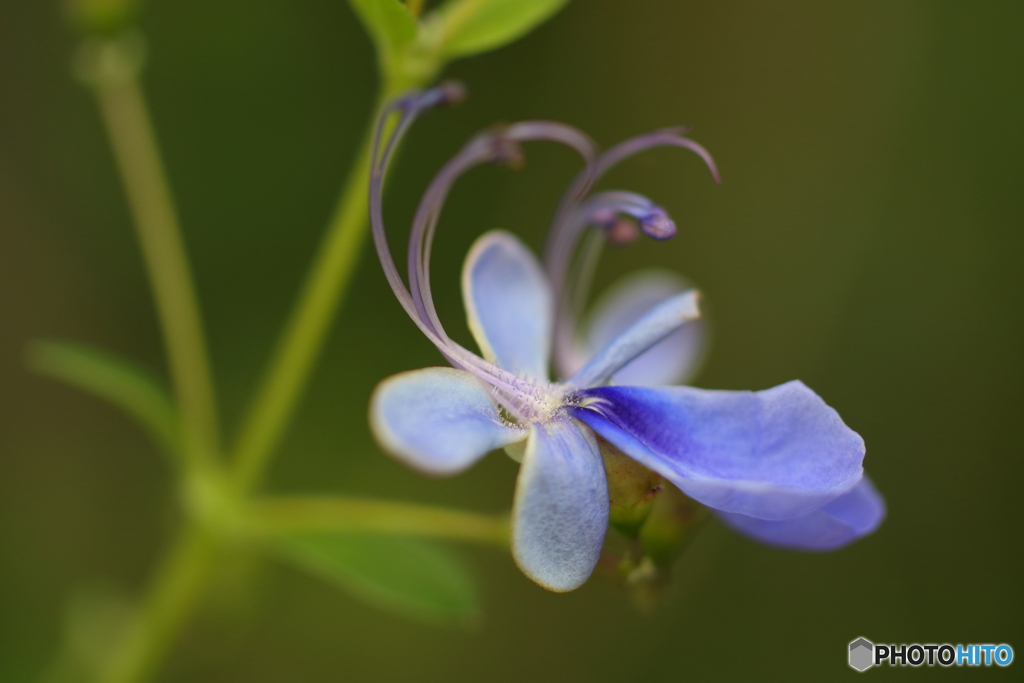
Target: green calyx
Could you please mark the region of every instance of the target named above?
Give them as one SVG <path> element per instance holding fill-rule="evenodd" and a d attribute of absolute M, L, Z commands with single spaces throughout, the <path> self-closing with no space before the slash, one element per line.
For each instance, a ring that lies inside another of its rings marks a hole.
<path fill-rule="evenodd" d="M 622 453 L 618 448 L 601 438 L 599 442 L 608 481 L 610 504 L 609 524 L 627 538 L 636 542 L 642 550 L 642 555 L 660 565 L 669 563 L 678 556 L 708 518 L 707 509 L 686 495 L 663 477 Z"/>
<path fill-rule="evenodd" d="M 665 483 L 662 477 L 625 455 L 617 448 L 601 438 L 600 445 L 608 482 L 610 505 L 609 524 L 629 539 L 637 537 Z"/>
<path fill-rule="evenodd" d="M 645 522 L 640 530 L 638 540 L 646 555 L 659 564 L 668 564 L 682 553 L 700 530 L 709 517 L 708 509 L 687 496 L 672 484 L 665 482 L 661 493 L 654 502 Z"/>

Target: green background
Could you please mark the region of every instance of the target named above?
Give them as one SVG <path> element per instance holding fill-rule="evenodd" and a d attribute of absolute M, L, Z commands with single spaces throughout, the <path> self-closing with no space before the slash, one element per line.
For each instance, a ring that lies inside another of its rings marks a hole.
<path fill-rule="evenodd" d="M 713 315 L 715 344 L 697 386 L 758 390 L 798 377 L 820 393 L 868 443 L 866 466 L 889 504 L 889 517 L 876 534 L 834 554 L 807 554 L 763 548 L 714 522 L 678 565 L 674 597 L 651 617 L 633 612 L 619 586 L 596 577 L 573 594 L 553 595 L 531 584 L 499 550 L 464 548 L 481 581 L 486 617 L 475 632 L 419 625 L 372 610 L 315 579 L 278 566 L 228 575 L 175 649 L 162 681 L 631 681 L 771 678 L 816 681 L 847 674 L 846 645 L 860 635 L 876 642 L 1008 643 L 1024 654 L 1021 575 L 1022 377 L 1024 87 L 1024 4 L 1017 2 L 678 2 L 575 1 L 554 20 L 509 48 L 450 66 L 472 93 L 464 107 L 432 114 L 413 130 L 389 191 L 388 207 L 397 246 L 425 182 L 469 135 L 499 119 L 546 118 L 575 123 L 606 145 L 653 128 L 688 122 L 721 166 L 724 184 L 716 187 L 694 157 L 668 149 L 628 162 L 608 183 L 648 194 L 668 208 L 681 228 L 676 240 L 607 253 L 597 287 L 642 264 L 678 269 L 702 288 Z M 77 338 L 129 355 L 162 373 L 162 353 L 147 284 L 113 165 L 90 95 L 69 76 L 75 40 L 55 3 L 8 0 L 0 5 L 0 681 L 34 680 L 59 643 L 67 598 L 94 585 L 138 592 L 176 519 L 165 466 L 135 425 L 102 403 L 26 372 L 22 360 L 27 341 L 44 335 Z M 368 117 L 375 85 L 371 47 L 343 0 L 152 0 L 142 16 L 151 51 L 145 79 L 201 291 L 224 413 L 236 425 L 297 289 Z M 404 315 L 368 251 L 320 366 L 269 480 L 274 491 L 372 494 L 497 512 L 510 506 L 516 465 L 497 454 L 450 481 L 425 480 L 379 454 L 365 425 L 367 395 L 383 376 L 442 361 Z M 554 202 L 578 163 L 565 151 L 531 146 L 525 171 L 485 168 L 458 185 L 440 230 L 432 272 L 442 320 L 465 338 L 457 281 L 462 256 L 478 233 L 501 225 L 539 247 Z M 914 675 L 906 669 L 872 671 L 869 676 Z"/>

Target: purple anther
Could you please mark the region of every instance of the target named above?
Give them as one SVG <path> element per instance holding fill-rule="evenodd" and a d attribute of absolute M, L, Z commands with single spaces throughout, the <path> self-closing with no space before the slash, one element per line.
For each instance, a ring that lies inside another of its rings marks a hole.
<path fill-rule="evenodd" d="M 654 206 L 654 210 L 639 219 L 640 230 L 646 235 L 657 240 L 666 240 L 672 238 L 676 233 L 676 226 L 674 222 L 663 209 Z"/>

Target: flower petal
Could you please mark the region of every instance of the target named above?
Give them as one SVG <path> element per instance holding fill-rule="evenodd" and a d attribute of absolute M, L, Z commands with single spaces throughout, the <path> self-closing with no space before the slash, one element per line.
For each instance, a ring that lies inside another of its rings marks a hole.
<path fill-rule="evenodd" d="M 686 280 L 669 271 L 649 269 L 624 278 L 616 283 L 598 299 L 590 316 L 586 348 L 588 357 L 596 350 L 604 348 L 658 304 L 690 288 Z M 695 373 L 706 349 L 707 325 L 704 318 L 698 318 L 683 325 L 630 362 L 612 376 L 613 384 L 633 386 L 651 386 L 685 384 Z M 582 361 L 572 372 L 583 366 Z"/>
<path fill-rule="evenodd" d="M 581 402 L 573 414 L 628 455 L 662 475 L 694 499 L 717 510 L 740 513 L 764 519 L 779 520 L 803 515 L 819 508 L 853 487 L 861 478 L 864 443 L 821 398 L 799 381 L 794 381 L 760 392 L 711 391 L 687 387 L 650 388 L 636 387 L 598 387 L 580 393 Z"/>
<path fill-rule="evenodd" d="M 524 573 L 544 587 L 559 592 L 572 590 L 584 583 L 596 566 L 608 524 L 609 506 L 608 492 L 603 463 L 596 439 L 591 431 L 570 417 L 532 425 L 517 483 L 512 517 L 512 547 L 515 560 Z"/>
<path fill-rule="evenodd" d="M 583 388 L 605 383 L 611 376 L 685 324 L 699 318 L 698 301 L 699 295 L 694 289 L 666 299 L 643 314 L 639 319 L 600 350 L 576 373 L 567 381 L 567 385 Z"/>
<path fill-rule="evenodd" d="M 471 248 L 463 268 L 462 286 L 469 326 L 485 358 L 503 369 L 528 379 L 547 381 L 553 320 L 552 296 L 549 283 L 538 261 L 525 245 L 508 232 L 492 231 L 480 237 Z"/>
<path fill-rule="evenodd" d="M 766 520 L 735 513 L 718 512 L 719 517 L 734 529 L 757 540 L 770 545 L 807 550 L 830 550 L 838 548 L 874 531 L 885 517 L 886 510 L 884 501 L 868 478 L 864 477 L 854 488 L 831 501 L 819 509 L 798 517 L 777 521 Z"/>
<path fill-rule="evenodd" d="M 526 430 L 511 428 L 503 423 L 488 393 L 477 379 L 467 372 L 450 368 L 427 368 L 398 374 L 384 380 L 376 388 L 370 402 L 370 421 L 372 430 L 383 449 L 411 467 L 429 474 L 451 474 L 463 470 L 488 452 L 526 438 Z"/>

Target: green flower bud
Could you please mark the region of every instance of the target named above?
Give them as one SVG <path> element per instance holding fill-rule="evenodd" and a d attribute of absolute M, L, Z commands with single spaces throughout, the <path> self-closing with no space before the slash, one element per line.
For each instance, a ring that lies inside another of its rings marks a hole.
<path fill-rule="evenodd" d="M 610 503 L 610 525 L 629 538 L 636 538 L 665 482 L 660 476 L 626 455 L 604 439 L 599 439 L 600 449 L 603 457 L 608 482 Z"/>

